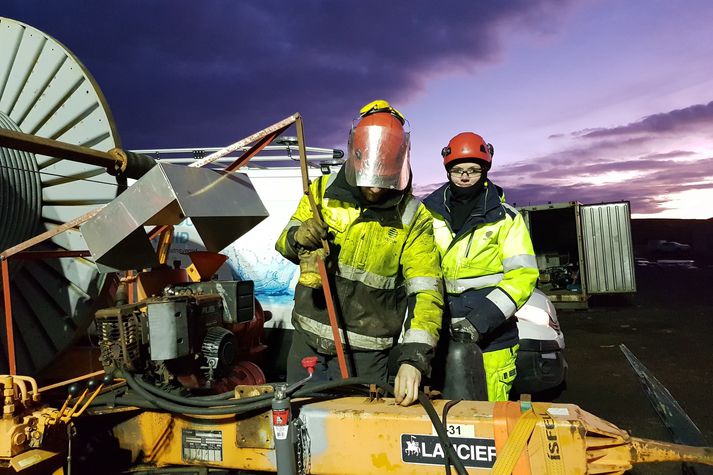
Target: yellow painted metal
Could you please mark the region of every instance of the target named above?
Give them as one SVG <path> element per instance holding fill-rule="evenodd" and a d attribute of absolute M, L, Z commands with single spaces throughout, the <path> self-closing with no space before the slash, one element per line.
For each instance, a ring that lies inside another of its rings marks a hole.
<path fill-rule="evenodd" d="M 151 412 L 144 412 L 116 426 L 113 431 L 123 449 L 130 450 L 135 461 L 158 466 L 173 465 L 194 465 L 264 471 L 276 471 L 276 462 L 273 450 L 267 449 L 238 447 L 238 437 L 236 417 L 198 417 L 182 416 Z M 209 435 L 220 439 L 220 448 L 211 452 L 197 448 L 190 448 L 184 438 L 194 433 L 199 437 Z"/>
<path fill-rule="evenodd" d="M 496 473 L 488 470 L 497 460 L 495 437 L 496 413 L 511 419 L 507 425 L 513 438 L 519 425 L 526 434 L 513 458 L 525 453 L 531 474 L 622 474 L 636 463 L 663 461 L 686 461 L 713 464 L 711 449 L 687 447 L 633 438 L 625 431 L 571 404 L 461 401 L 448 411 L 448 424 L 451 432 L 461 431 L 461 438 L 452 439 L 457 453 L 465 460 L 470 473 Z M 400 407 L 391 398 L 373 402 L 366 398 L 350 397 L 324 401 L 301 400 L 293 403 L 293 409 L 303 423 L 308 435 L 307 459 L 310 474 L 410 473 L 443 474 L 441 451 L 435 444 L 428 447 L 421 442 L 427 439 L 436 444 L 435 433 L 427 414 L 421 406 Z M 136 462 L 157 465 L 196 465 L 249 470 L 276 471 L 275 451 L 265 448 L 265 435 L 240 433 L 238 428 L 248 422 L 245 418 L 225 417 L 193 417 L 145 412 L 113 429 L 122 447 L 132 450 Z M 219 448 L 211 453 L 187 442 L 187 438 L 209 437 L 219 441 Z M 420 463 L 405 462 L 405 448 L 420 455 Z M 441 413 L 446 401 L 434 401 L 436 412 Z M 529 423 L 518 424 L 520 413 L 527 414 Z M 256 416 L 255 426 L 264 425 L 264 414 Z M 508 405 L 509 410 L 495 410 L 495 404 Z M 467 439 L 480 439 L 480 446 L 470 444 Z M 476 469 L 471 466 L 480 462 L 484 468 Z M 507 441 L 500 453 L 507 453 Z M 514 474 L 523 473 L 515 466 Z"/>
<path fill-rule="evenodd" d="M 58 412 L 58 410 L 41 405 L 37 383 L 33 378 L 21 376 L 0 375 L 0 383 L 3 393 L 3 403 L 2 416 L 0 420 L 0 462 L 8 464 L 18 470 L 44 461 L 50 457 L 44 455 L 46 451 L 33 451 L 41 447 L 46 436 L 53 430 L 52 426 Z M 33 456 L 24 456 L 28 451 L 33 452 Z"/>
<path fill-rule="evenodd" d="M 709 465 L 713 465 L 713 448 L 709 447 L 694 447 L 657 441 L 636 438 L 632 438 L 631 443 L 634 450 L 634 463 L 655 462 L 660 462 L 674 460 L 680 460 L 685 462 L 698 463 L 704 463 Z"/>
<path fill-rule="evenodd" d="M 31 449 L 12 458 L 9 465 L 13 472 L 18 473 L 25 471 L 32 471 L 29 473 L 49 473 L 61 475 L 63 472 L 62 466 L 64 461 L 61 457 L 61 453 L 39 449 Z M 34 470 L 41 466 L 41 471 Z"/>

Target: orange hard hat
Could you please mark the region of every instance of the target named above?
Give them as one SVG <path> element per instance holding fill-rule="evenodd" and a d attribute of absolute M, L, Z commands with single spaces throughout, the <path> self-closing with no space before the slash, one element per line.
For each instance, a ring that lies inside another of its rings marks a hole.
<path fill-rule="evenodd" d="M 405 131 L 402 121 L 393 114 L 386 111 L 366 114 L 351 131 L 348 146 L 348 156 L 345 166 L 346 177 L 349 184 L 353 186 L 376 187 L 398 190 L 406 189 L 410 176 L 410 167 L 409 163 L 410 143 L 409 134 Z"/>
<path fill-rule="evenodd" d="M 462 132 L 453 137 L 449 142 L 447 146 L 442 149 L 443 164 L 447 168 L 449 168 L 457 163 L 473 160 L 477 161 L 489 169 L 492 164 L 492 159 L 494 150 L 491 144 L 487 143 L 480 135 L 470 132 Z"/>

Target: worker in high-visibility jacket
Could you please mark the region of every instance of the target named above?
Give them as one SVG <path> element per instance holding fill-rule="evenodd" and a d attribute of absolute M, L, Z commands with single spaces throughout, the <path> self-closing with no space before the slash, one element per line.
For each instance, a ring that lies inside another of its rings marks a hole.
<path fill-rule="evenodd" d="M 432 217 L 420 201 L 411 194 L 410 143 L 402 115 L 385 101 L 374 101 L 361 109 L 359 123 L 350 131 L 347 160 L 338 173 L 320 177 L 311 184 L 311 191 L 323 220 L 322 226 L 315 220 L 307 196 L 302 198 L 296 211 L 278 239 L 276 249 L 289 260 L 301 263 L 301 277 L 295 289 L 295 302 L 292 319 L 295 330 L 287 364 L 287 381 L 299 380 L 307 374 L 299 363 L 304 356 L 319 356 L 316 379 L 339 379 L 336 350 L 323 292 L 309 277 L 309 266 L 324 237 L 330 241 L 330 254 L 327 261 L 341 335 L 350 365 L 350 375 L 385 381 L 390 353 L 404 330 L 401 343 L 396 350 L 399 367 L 394 384 L 397 402 L 405 406 L 415 401 L 422 376 L 430 373 L 430 364 L 438 339 L 444 302 L 438 253 L 434 243 Z"/>
<path fill-rule="evenodd" d="M 440 254 L 446 293 L 446 321 L 450 322 L 450 337 L 476 343 L 481 351 L 489 401 L 506 401 L 516 375 L 516 359 L 518 348 L 518 333 L 514 314 L 527 300 L 533 291 L 539 274 L 530 236 L 522 216 L 511 206 L 504 202 L 503 191 L 486 177 L 492 163 L 493 148 L 480 136 L 469 131 L 454 136 L 442 151 L 443 163 L 447 172 L 448 182 L 427 197 L 423 202 L 434 217 L 434 234 Z M 447 366 L 445 370 L 445 387 L 465 388 L 465 380 L 450 385 L 448 376 L 462 378 L 463 373 Z M 471 395 L 460 392 L 458 396 L 467 398 Z M 444 391 L 444 398 L 453 397 Z"/>

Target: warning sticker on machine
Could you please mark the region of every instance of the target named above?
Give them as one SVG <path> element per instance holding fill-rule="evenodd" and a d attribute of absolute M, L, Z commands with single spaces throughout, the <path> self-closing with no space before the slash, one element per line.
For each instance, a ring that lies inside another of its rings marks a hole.
<path fill-rule="evenodd" d="M 183 429 L 182 434 L 183 459 L 186 461 L 193 461 L 218 462 L 222 461 L 222 431 L 199 430 Z"/>
<path fill-rule="evenodd" d="M 403 462 L 408 463 L 441 465 L 445 462 L 445 450 L 440 440 L 437 436 L 418 434 L 401 434 L 401 452 Z M 467 438 L 455 438 L 451 437 L 450 440 L 458 456 L 466 467 L 485 468 L 492 468 L 496 459 L 495 443 L 493 439 Z"/>

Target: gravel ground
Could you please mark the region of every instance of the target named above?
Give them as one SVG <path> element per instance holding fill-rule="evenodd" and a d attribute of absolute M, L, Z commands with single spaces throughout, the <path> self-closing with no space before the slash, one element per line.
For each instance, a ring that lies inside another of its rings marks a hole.
<path fill-rule="evenodd" d="M 628 301 L 591 301 L 590 309 L 585 311 L 558 312 L 567 343 L 565 352 L 569 367 L 567 388 L 556 400 L 560 402 L 570 402 L 628 431 L 634 436 L 668 441 L 672 438 L 649 401 L 636 375 L 619 348 L 624 343 L 669 391 L 701 431 L 708 446 L 713 446 L 713 413 L 711 409 L 713 392 L 713 350 L 711 346 L 713 331 L 713 268 L 694 269 L 639 267 L 637 271 L 637 293 Z M 631 472 L 637 474 L 681 474 L 681 464 L 666 463 L 641 465 Z"/>

